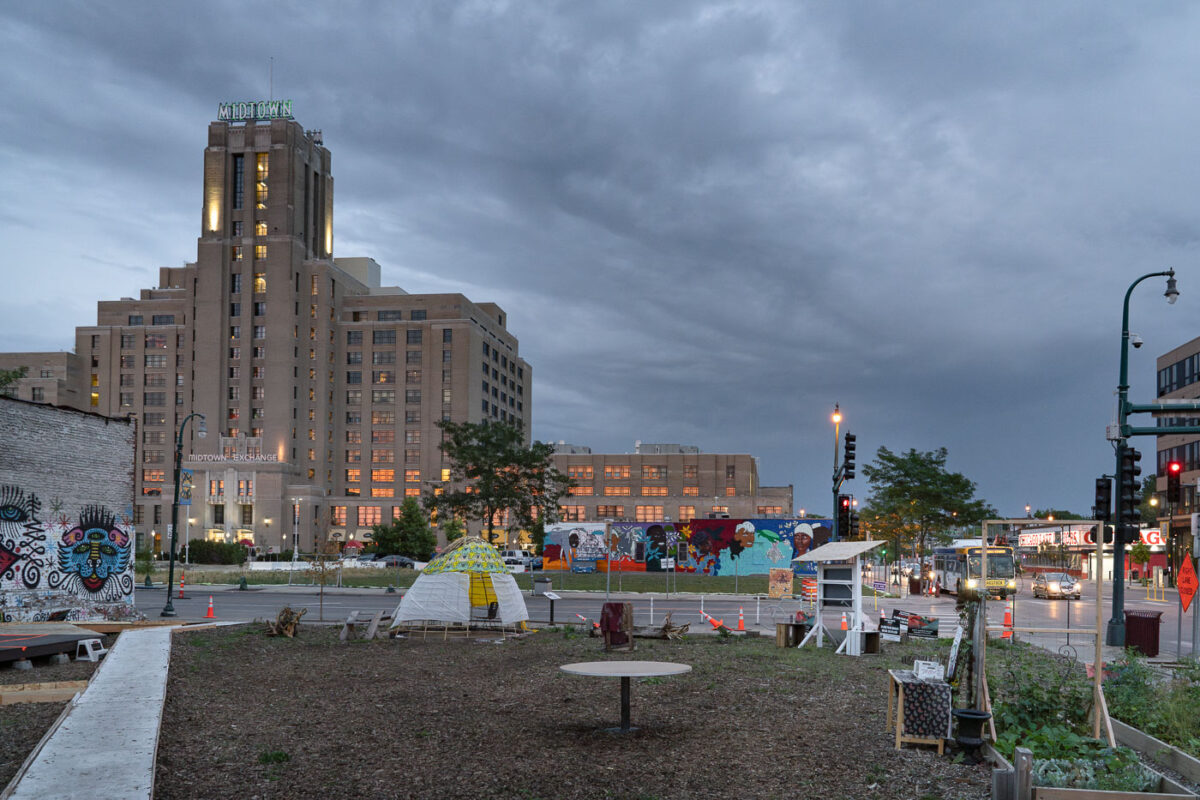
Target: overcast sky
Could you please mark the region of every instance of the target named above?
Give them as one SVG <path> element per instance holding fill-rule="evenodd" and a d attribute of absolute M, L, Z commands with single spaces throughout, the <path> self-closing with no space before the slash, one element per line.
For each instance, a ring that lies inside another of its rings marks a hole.
<path fill-rule="evenodd" d="M 0 178 L 1 352 L 71 349 L 74 326 L 96 323 L 96 304 L 156 285 L 158 267 L 194 261 L 200 228 L 202 153 L 219 101 L 268 99 L 288 98 L 303 126 L 323 130 L 335 174 L 335 256 L 371 256 L 383 266 L 383 282 L 416 293 L 452 291 L 501 305 L 533 371 L 533 435 L 613 452 L 632 452 L 635 440 L 693 444 L 708 452 L 752 453 L 766 485 L 794 484 L 796 507 L 828 514 L 834 444 L 830 411 L 839 402 L 865 463 L 881 444 L 895 450 L 949 448 L 949 467 L 978 482 L 978 494 L 1007 515 L 1023 515 L 1025 504 L 1089 512 L 1095 477 L 1114 468 L 1104 426 L 1114 417 L 1123 294 L 1138 275 L 1171 267 L 1179 271 L 1180 301 L 1168 307 L 1161 277 L 1147 281 L 1132 295 L 1131 327 L 1147 344 L 1131 354 L 1131 399 L 1154 399 L 1155 357 L 1200 334 L 1200 158 L 1200 4 L 1176 3 L 650 2 L 166 3 L 156 2 L 0 3 Z M 1142 439 L 1145 472 L 1153 471 L 1153 442 Z M 848 490 L 868 495 L 861 473 Z"/>

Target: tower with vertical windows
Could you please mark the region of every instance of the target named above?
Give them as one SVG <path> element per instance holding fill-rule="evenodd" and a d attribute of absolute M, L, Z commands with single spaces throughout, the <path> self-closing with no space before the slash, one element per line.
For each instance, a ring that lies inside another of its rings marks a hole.
<path fill-rule="evenodd" d="M 205 415 L 209 436 L 196 439 L 194 424 L 184 430 L 183 467 L 192 473 L 192 504 L 180 508 L 180 537 L 248 541 L 263 550 L 312 549 L 327 540 L 365 539 L 372 524 L 391 520 L 405 497 L 433 491 L 449 477 L 440 449 L 439 421 L 517 420 L 530 430 L 532 375 L 501 308 L 456 294 L 415 294 L 380 284 L 380 267 L 373 259 L 334 257 L 332 161 L 320 135 L 289 119 L 211 122 L 204 154 L 201 226 L 195 263 L 160 270 L 158 287 L 98 305 L 96 324 L 77 328 L 72 386 L 57 394 L 90 411 L 137 418 L 136 499 L 131 511 L 141 547 L 165 548 L 173 489 L 173 456 L 180 423 L 192 411 Z"/>

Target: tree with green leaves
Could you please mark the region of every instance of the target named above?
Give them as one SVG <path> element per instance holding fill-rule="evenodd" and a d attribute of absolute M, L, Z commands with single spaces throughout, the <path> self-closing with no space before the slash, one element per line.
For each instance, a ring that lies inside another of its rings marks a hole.
<path fill-rule="evenodd" d="M 446 521 L 441 527 L 443 535 L 447 543 L 452 542 L 462 537 L 466 534 L 465 528 L 459 520 L 453 518 Z"/>
<path fill-rule="evenodd" d="M 478 520 L 492 542 L 498 538 L 494 528 L 496 521 L 506 517 L 509 534 L 522 528 L 530 528 L 536 520 L 551 522 L 558 520 L 559 503 L 571 484 L 571 480 L 552 465 L 552 445 L 538 442 L 528 445 L 521 425 L 487 420 L 481 423 L 442 421 L 437 423 L 443 433 L 442 450 L 450 461 L 450 484 L 442 493 L 430 492 L 423 497 L 426 510 L 436 510 L 440 516 Z"/>
<path fill-rule="evenodd" d="M 1157 475 L 1149 475 L 1143 478 L 1141 489 L 1141 502 L 1139 508 L 1141 523 L 1150 526 L 1157 526 L 1161 506 L 1158 501 L 1162 500 L 1157 494 Z"/>
<path fill-rule="evenodd" d="M 377 546 L 377 552 L 381 555 L 402 555 L 418 560 L 425 560 L 436 546 L 436 537 L 415 498 L 407 497 L 400 508 L 400 516 L 386 525 L 379 524 L 372 527 L 372 536 Z"/>
<path fill-rule="evenodd" d="M 911 449 L 903 453 L 894 453 L 882 445 L 877 451 L 874 462 L 864 466 L 862 472 L 871 487 L 871 496 L 863 506 L 861 514 L 873 537 L 887 539 L 893 545 L 887 549 L 897 557 L 915 547 L 920 555 L 926 551 L 927 540 L 949 538 L 952 528 L 976 526 L 983 520 L 997 517 L 997 511 L 983 500 L 975 498 L 976 484 L 961 474 L 946 470 L 947 452 L 945 448 L 924 452 Z"/>
<path fill-rule="evenodd" d="M 18 381 L 26 376 L 28 367 L 22 366 L 8 370 L 4 370 L 0 369 L 0 394 L 7 394 L 11 395 L 15 391 Z"/>
<path fill-rule="evenodd" d="M 1128 557 L 1131 564 L 1136 564 L 1140 566 L 1139 572 L 1143 585 L 1146 581 L 1146 566 L 1149 562 L 1151 557 L 1150 548 L 1143 542 L 1139 541 L 1130 547 L 1128 553 Z"/>

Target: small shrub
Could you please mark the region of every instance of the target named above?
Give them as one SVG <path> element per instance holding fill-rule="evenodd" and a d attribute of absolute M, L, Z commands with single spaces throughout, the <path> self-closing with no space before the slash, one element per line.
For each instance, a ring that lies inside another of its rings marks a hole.
<path fill-rule="evenodd" d="M 259 763 L 267 765 L 284 763 L 290 761 L 290 755 L 283 751 L 263 751 L 258 758 Z"/>

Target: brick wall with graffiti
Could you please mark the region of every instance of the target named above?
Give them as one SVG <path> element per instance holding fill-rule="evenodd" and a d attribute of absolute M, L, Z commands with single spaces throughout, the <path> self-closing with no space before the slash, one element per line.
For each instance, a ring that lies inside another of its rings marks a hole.
<path fill-rule="evenodd" d="M 699 519 L 675 523 L 567 522 L 547 526 L 544 547 L 545 569 L 570 569 L 576 571 L 602 571 L 608 568 L 610 549 L 612 571 L 661 571 L 672 566 L 677 571 L 708 575 L 767 575 L 772 568 L 793 566 L 792 559 L 829 540 L 831 520 L 794 518 L 790 519 Z"/>
<path fill-rule="evenodd" d="M 131 620 L 140 616 L 134 607 L 133 525 L 131 519 L 134 483 L 135 424 L 131 421 L 0 397 L 0 540 L 0 622 Z"/>

